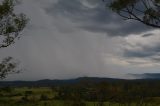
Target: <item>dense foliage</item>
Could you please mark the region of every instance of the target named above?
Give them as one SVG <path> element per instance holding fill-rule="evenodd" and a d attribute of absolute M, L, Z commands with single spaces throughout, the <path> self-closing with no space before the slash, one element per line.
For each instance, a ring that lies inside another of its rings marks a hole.
<path fill-rule="evenodd" d="M 107 8 L 108 7 L 115 12 L 125 19 L 129 19 L 136 20 L 140 22 L 149 26 L 151 26 L 156 28 L 160 28 L 160 0 L 111 0 L 113 1 L 108 3 L 108 1 L 111 1 L 109 0 L 103 0 L 107 2 Z"/>
<path fill-rule="evenodd" d="M 135 104 L 142 106 L 139 104 L 145 104 L 153 102 L 153 103 L 157 100 L 154 98 L 160 97 L 160 80 L 135 80 L 131 81 L 127 80 L 106 81 L 97 82 L 97 83 L 90 81 L 84 80 L 86 81 L 81 81 L 78 83 L 74 85 L 73 84 L 71 85 L 62 86 L 57 89 L 58 95 L 54 98 L 62 100 L 72 100 L 76 101 L 77 100 L 82 101 L 86 101 L 102 103 L 107 102 L 124 104 L 128 104 L 137 103 Z M 160 102 L 157 103 L 160 105 Z"/>
<path fill-rule="evenodd" d="M 17 5 L 17 0 L 4 0 L 0 1 L 0 48 L 4 48 L 9 46 L 15 42 L 16 38 L 19 38 L 21 34 L 20 34 L 26 26 L 28 20 L 25 15 L 26 14 L 21 13 L 19 14 L 15 13 L 15 10 L 14 10 L 16 3 Z M 17 62 L 12 62 L 11 64 L 11 61 L 13 61 L 12 57 L 7 57 L 3 59 L 3 60 L 0 64 L 0 79 L 1 79 L 5 78 L 8 74 L 13 73 L 18 73 L 19 71 L 20 70 L 15 70 L 17 65 L 19 65 L 15 63 Z"/>
<path fill-rule="evenodd" d="M 3 0 L 1 4 L 0 2 L 0 39 L 1 43 L 0 44 L 0 48 L 7 47 L 14 43 L 16 38 L 18 38 L 20 36 L 20 32 L 24 29 L 28 20 L 24 14 L 23 13 L 17 14 L 14 12 L 14 8 L 16 4 L 16 1 L 14 0 Z"/>

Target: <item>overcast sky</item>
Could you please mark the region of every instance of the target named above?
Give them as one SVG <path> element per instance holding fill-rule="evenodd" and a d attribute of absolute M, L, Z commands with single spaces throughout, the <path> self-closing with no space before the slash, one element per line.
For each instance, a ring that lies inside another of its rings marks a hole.
<path fill-rule="evenodd" d="M 28 80 L 51 79 L 64 79 L 80 77 L 86 76 L 95 77 L 103 77 L 126 78 L 133 78 L 127 74 L 158 73 L 160 68 L 160 30 L 149 27 L 135 21 L 126 21 L 117 15 L 106 8 L 104 3 L 100 0 L 22 0 L 21 4 L 16 7 L 16 12 L 22 12 L 26 14 L 30 20 L 29 24 L 22 33 L 22 36 L 20 40 L 17 40 L 15 44 L 7 48 L 0 50 L 1 54 L 1 58 L 8 56 L 13 56 L 16 60 L 20 62 L 20 67 L 24 68 L 20 74 L 14 75 L 10 75 L 6 80 Z"/>

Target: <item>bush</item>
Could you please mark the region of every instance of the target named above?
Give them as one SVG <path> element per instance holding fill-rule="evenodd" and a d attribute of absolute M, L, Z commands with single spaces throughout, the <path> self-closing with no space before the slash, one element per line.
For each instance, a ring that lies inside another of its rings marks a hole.
<path fill-rule="evenodd" d="M 30 95 L 34 93 L 31 91 L 25 91 L 25 95 Z"/>
<path fill-rule="evenodd" d="M 47 95 L 42 94 L 40 97 L 40 100 L 48 100 L 49 99 Z"/>
<path fill-rule="evenodd" d="M 29 100 L 25 95 L 24 98 L 23 96 L 19 102 L 23 102 L 21 103 L 25 102 L 28 102 Z"/>
<path fill-rule="evenodd" d="M 0 89 L 2 92 L 6 92 L 11 93 L 13 89 L 10 87 L 4 87 Z"/>

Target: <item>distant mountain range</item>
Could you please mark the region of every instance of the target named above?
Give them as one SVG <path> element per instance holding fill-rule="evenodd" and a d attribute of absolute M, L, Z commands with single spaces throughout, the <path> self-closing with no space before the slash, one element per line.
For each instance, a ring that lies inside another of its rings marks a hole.
<path fill-rule="evenodd" d="M 82 77 L 74 79 L 62 80 L 52 80 L 46 79 L 35 81 L 0 81 L 0 87 L 10 86 L 15 87 L 24 87 L 22 86 L 27 87 L 25 86 L 32 87 L 39 87 L 37 86 L 44 87 L 50 86 L 55 86 L 59 85 L 58 86 L 70 84 L 84 83 L 88 82 L 86 83 L 97 83 L 106 81 L 109 82 L 115 82 L 130 81 L 153 81 L 157 80 L 155 81 L 160 81 L 160 74 L 152 73 L 154 74 L 150 73 L 147 73 L 143 74 L 131 74 L 132 76 L 136 76 L 134 77 L 139 79 L 137 79 L 130 80 L 124 79 L 108 78 L 91 77 Z M 138 78 L 142 78 L 140 79 Z"/>
<path fill-rule="evenodd" d="M 134 78 L 142 78 L 140 79 L 129 80 L 123 79 L 107 78 L 90 77 L 82 77 L 74 79 L 62 80 L 52 80 L 46 79 L 35 81 L 0 81 L 0 87 L 8 86 L 17 87 L 21 87 L 25 86 L 32 87 L 32 86 L 36 87 L 41 86 L 45 87 L 50 86 L 55 86 L 59 85 L 58 86 L 70 84 L 75 84 L 83 82 L 92 83 L 97 83 L 105 81 L 110 82 L 125 81 L 132 81 L 143 80 L 141 81 L 148 80 L 146 81 L 150 80 L 148 81 L 153 80 L 151 81 L 156 80 L 160 80 L 160 74 L 152 73 L 154 74 L 150 73 L 146 73 L 144 74 L 131 74 L 131 75 L 136 77 Z"/>
<path fill-rule="evenodd" d="M 9 86 L 15 87 L 19 86 L 17 87 L 30 86 L 55 86 L 59 85 L 60 87 L 60 85 L 75 84 L 82 82 L 86 82 L 95 83 L 106 81 L 112 82 L 113 81 L 119 81 L 124 79 L 120 79 L 106 78 L 90 77 L 81 77 L 79 78 L 74 79 L 60 80 L 54 80 L 46 79 L 35 81 L 0 81 L 0 87 Z"/>
<path fill-rule="evenodd" d="M 146 73 L 142 74 L 128 74 L 138 79 L 160 79 L 160 73 Z"/>

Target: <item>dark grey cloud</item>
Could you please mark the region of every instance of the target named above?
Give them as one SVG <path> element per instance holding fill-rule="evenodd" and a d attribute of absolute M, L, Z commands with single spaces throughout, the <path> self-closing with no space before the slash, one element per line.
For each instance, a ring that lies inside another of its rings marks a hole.
<path fill-rule="evenodd" d="M 155 34 L 151 33 L 146 34 L 142 35 L 144 37 L 153 36 Z"/>
<path fill-rule="evenodd" d="M 78 25 L 76 27 L 82 28 L 84 30 L 85 30 L 97 33 L 105 33 L 109 36 L 126 36 L 130 34 L 137 34 L 145 31 L 152 30 L 152 28 L 142 24 L 136 21 L 124 21 L 121 17 L 116 14 L 112 12 L 105 6 L 106 4 L 100 0 L 64 0 L 58 0 L 58 2 L 51 6 L 45 9 L 48 14 L 54 16 L 64 17 L 70 20 Z M 87 4 L 89 5 L 91 6 L 87 6 Z M 86 2 L 86 6 L 85 4 Z"/>
<path fill-rule="evenodd" d="M 156 45 L 152 47 L 142 46 L 138 45 L 141 47 L 141 50 L 132 50 L 134 51 L 130 50 L 126 50 L 128 49 L 124 50 L 124 56 L 127 57 L 136 57 L 141 58 L 150 57 L 156 55 L 160 55 L 160 48 L 159 44 Z"/>
<path fill-rule="evenodd" d="M 140 46 L 141 48 L 141 50 L 137 51 L 139 50 L 134 51 L 126 50 L 124 50 L 124 55 L 128 57 L 149 57 L 155 55 L 159 55 L 160 53 L 160 45 L 159 47 L 160 44 L 158 44 L 152 47 L 142 46 Z"/>
<path fill-rule="evenodd" d="M 129 58 L 133 57 L 142 58 L 148 57 L 156 54 L 158 52 L 153 51 L 155 52 L 150 51 L 152 52 L 146 50 L 140 51 L 136 51 L 124 50 L 124 57 L 128 57 Z"/>

